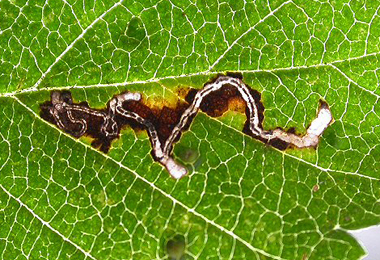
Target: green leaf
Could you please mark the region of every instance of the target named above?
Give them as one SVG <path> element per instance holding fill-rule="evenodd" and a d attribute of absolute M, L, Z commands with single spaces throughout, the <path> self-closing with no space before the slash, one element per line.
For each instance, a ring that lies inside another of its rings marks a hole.
<path fill-rule="evenodd" d="M 380 224 L 380 150 L 379 63 L 380 29 L 379 3 L 375 1 L 261 1 L 251 2 L 236 0 L 223 2 L 211 0 L 196 1 L 83 1 L 4 0 L 0 5 L 0 259 L 161 259 L 180 258 L 181 248 L 185 247 L 183 259 L 360 259 L 365 251 L 346 231 Z M 248 85 L 261 92 L 265 111 L 264 129 L 295 127 L 302 134 L 315 117 L 319 98 L 326 100 L 332 111 L 335 121 L 325 132 L 317 149 L 279 151 L 263 144 L 242 133 L 244 115 L 232 111 L 220 118 L 212 118 L 200 112 L 174 148 L 176 158 L 190 165 L 194 171 L 177 182 L 150 156 L 151 147 L 146 132 L 138 133 L 129 128 L 123 130 L 121 138 L 112 144 L 111 152 L 104 154 L 91 147 L 85 139 L 75 139 L 39 117 L 39 105 L 50 98 L 50 90 L 70 89 L 76 102 L 86 101 L 93 107 L 102 108 L 112 96 L 125 90 L 138 91 L 151 101 L 176 101 L 179 87 L 200 87 L 217 74 L 228 71 L 240 71 Z"/>

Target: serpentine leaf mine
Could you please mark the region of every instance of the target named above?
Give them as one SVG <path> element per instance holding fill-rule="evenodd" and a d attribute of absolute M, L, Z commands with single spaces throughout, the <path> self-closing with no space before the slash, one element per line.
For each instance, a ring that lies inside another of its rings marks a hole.
<path fill-rule="evenodd" d="M 273 130 L 264 130 L 262 124 L 264 117 L 264 107 L 261 101 L 261 94 L 257 91 L 250 88 L 243 82 L 241 77 L 231 74 L 219 75 L 216 79 L 205 84 L 203 88 L 199 90 L 191 89 L 185 98 L 186 102 L 178 102 L 176 109 L 165 107 L 159 110 L 152 109 L 141 102 L 142 97 L 140 93 L 124 92 L 113 97 L 107 104 L 106 109 L 92 109 L 86 102 L 74 103 L 70 91 L 52 91 L 50 100 L 40 105 L 41 117 L 55 125 L 67 133 L 77 138 L 86 135 L 94 138 L 92 146 L 107 154 L 113 140 L 119 137 L 120 131 L 124 126 L 128 125 L 135 129 L 138 128 L 147 130 L 152 146 L 152 155 L 154 159 L 165 167 L 173 178 L 179 179 L 188 173 L 186 168 L 174 160 L 171 156 L 173 144 L 179 140 L 182 132 L 188 129 L 199 109 L 213 117 L 221 116 L 228 108 L 229 101 L 235 99 L 243 100 L 245 104 L 245 113 L 247 118 L 243 132 L 252 137 L 283 151 L 291 146 L 297 148 L 316 147 L 323 132 L 329 126 L 333 119 L 331 112 L 327 103 L 321 100 L 317 118 L 313 120 L 305 135 L 300 136 L 290 131 L 285 131 L 280 128 Z"/>

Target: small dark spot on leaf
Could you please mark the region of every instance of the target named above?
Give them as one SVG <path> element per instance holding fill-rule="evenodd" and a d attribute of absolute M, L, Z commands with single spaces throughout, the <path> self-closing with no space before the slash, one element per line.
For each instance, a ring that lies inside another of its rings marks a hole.
<path fill-rule="evenodd" d="M 186 147 L 185 147 L 178 145 L 178 149 L 180 149 L 177 155 L 181 160 L 187 163 L 194 163 L 197 159 L 199 156 L 198 150 L 197 152 L 196 150 Z"/>
<path fill-rule="evenodd" d="M 292 127 L 288 129 L 287 132 L 287 133 L 296 134 L 296 130 L 295 127 Z"/>
<path fill-rule="evenodd" d="M 185 239 L 182 235 L 177 235 L 168 241 L 166 247 L 169 259 L 172 260 L 182 260 L 184 259 L 186 246 Z"/>

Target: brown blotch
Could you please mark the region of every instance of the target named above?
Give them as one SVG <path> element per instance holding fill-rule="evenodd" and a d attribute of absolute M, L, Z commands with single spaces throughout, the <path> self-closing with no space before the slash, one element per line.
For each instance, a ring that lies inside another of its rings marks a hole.
<path fill-rule="evenodd" d="M 230 85 L 226 84 L 220 89 L 211 93 L 203 98 L 200 108 L 203 112 L 207 113 L 209 116 L 216 117 L 222 116 L 227 110 L 233 110 L 237 109 L 241 112 L 244 112 L 246 105 L 239 92 L 236 88 Z M 188 103 L 192 103 L 198 91 L 197 89 L 190 89 L 186 95 L 185 99 Z M 242 74 L 237 72 L 227 72 L 226 75 L 232 77 L 236 78 L 241 79 L 243 78 Z M 222 74 L 218 74 L 218 75 L 207 82 L 205 85 L 215 82 Z"/>
<path fill-rule="evenodd" d="M 296 130 L 295 127 L 290 127 L 292 128 L 289 128 L 286 132 L 290 134 L 296 134 Z"/>
<path fill-rule="evenodd" d="M 242 73 L 238 72 L 226 72 L 226 76 L 227 76 L 243 80 L 243 76 Z"/>
<path fill-rule="evenodd" d="M 194 99 L 196 94 L 197 94 L 198 90 L 193 88 L 191 88 L 188 92 L 186 96 L 185 97 L 185 101 L 190 104 L 192 103 Z"/>
<path fill-rule="evenodd" d="M 239 91 L 234 87 L 227 85 L 225 86 L 224 86 L 219 90 L 211 93 L 205 97 L 204 97 L 200 107 L 201 110 L 209 115 L 209 116 L 216 117 L 222 116 L 228 109 L 230 100 L 232 101 L 232 100 L 237 98 L 241 98 Z"/>
<path fill-rule="evenodd" d="M 161 143 L 164 143 L 170 135 L 173 129 L 178 123 L 182 114 L 186 109 L 189 105 L 187 103 L 178 101 L 175 107 L 171 108 L 172 107 L 163 106 L 162 109 L 154 108 L 149 107 L 141 101 L 131 101 L 129 102 L 124 102 L 123 107 L 125 109 L 136 113 L 145 119 L 151 122 L 157 131 L 158 136 Z M 144 128 L 146 126 L 139 126 Z M 129 124 L 130 125 L 133 127 L 133 125 Z"/>
<path fill-rule="evenodd" d="M 240 97 L 233 97 L 228 100 L 228 110 L 244 113 L 246 108 L 246 104 L 244 100 Z"/>

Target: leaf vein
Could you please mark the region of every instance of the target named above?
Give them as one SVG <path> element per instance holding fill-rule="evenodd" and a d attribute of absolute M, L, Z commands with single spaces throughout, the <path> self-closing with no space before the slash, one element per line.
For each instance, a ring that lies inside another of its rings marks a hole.
<path fill-rule="evenodd" d="M 0 188 L 11 198 L 18 202 L 20 206 L 25 208 L 33 217 L 39 220 L 42 224 L 55 233 L 65 241 L 69 243 L 82 253 L 87 257 L 91 259 L 95 259 L 90 253 L 86 251 L 78 245 L 66 237 L 53 227 L 51 226 L 49 222 L 43 220 L 41 217 L 34 213 L 32 209 L 31 209 L 18 198 L 14 196 L 6 189 L 0 183 Z"/>

